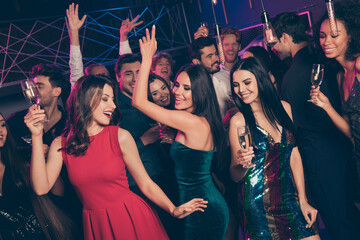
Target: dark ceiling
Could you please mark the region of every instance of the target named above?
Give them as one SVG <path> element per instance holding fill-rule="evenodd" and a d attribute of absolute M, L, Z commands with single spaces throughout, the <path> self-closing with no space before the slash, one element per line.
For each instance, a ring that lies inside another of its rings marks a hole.
<path fill-rule="evenodd" d="M 75 1 L 69 0 L 2 0 L 0 11 L 0 22 L 11 22 L 15 20 L 32 18 L 36 18 L 36 19 L 45 17 L 63 15 L 65 14 L 65 10 L 70 3 L 74 2 L 80 4 L 80 11 L 85 12 L 90 12 L 90 11 L 129 6 L 142 5 L 161 3 L 169 4 L 173 4 L 182 1 L 180 0 L 79 0 Z"/>

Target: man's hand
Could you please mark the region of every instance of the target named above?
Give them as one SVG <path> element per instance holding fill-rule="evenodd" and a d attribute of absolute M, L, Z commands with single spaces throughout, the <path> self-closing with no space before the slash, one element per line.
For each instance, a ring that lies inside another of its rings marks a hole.
<path fill-rule="evenodd" d="M 143 23 L 143 21 L 135 22 L 139 19 L 140 15 L 137 15 L 132 21 L 128 20 L 130 19 L 128 18 L 122 22 L 120 29 L 120 42 L 123 42 L 128 40 L 128 35 L 132 30 L 135 27 Z"/>
<path fill-rule="evenodd" d="M 68 21 L 69 32 L 70 36 L 70 40 L 72 45 L 79 45 L 79 37 L 78 39 L 79 30 L 82 26 L 84 23 L 87 16 L 88 15 L 84 15 L 81 20 L 79 19 L 78 10 L 79 7 L 77 3 L 76 6 L 73 2 L 72 4 L 70 4 L 68 9 L 66 9 L 66 14 Z"/>
<path fill-rule="evenodd" d="M 146 146 L 155 142 L 159 140 L 160 140 L 160 133 L 159 128 L 157 125 L 147 130 L 140 138 L 143 143 L 144 146 Z"/>

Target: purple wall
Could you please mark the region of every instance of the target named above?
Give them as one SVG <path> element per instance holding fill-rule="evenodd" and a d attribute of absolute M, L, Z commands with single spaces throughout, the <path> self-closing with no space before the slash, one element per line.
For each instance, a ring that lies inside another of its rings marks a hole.
<path fill-rule="evenodd" d="M 253 8 L 249 8 L 249 0 L 224 0 L 226 4 L 229 21 L 229 25 L 226 24 L 223 9 L 222 0 L 218 0 L 218 4 L 215 6 L 215 10 L 218 22 L 220 23 L 221 27 L 226 27 L 228 26 L 240 28 L 258 23 L 260 23 L 260 15 L 262 11 L 260 0 L 253 0 Z M 326 9 L 325 0 L 263 0 L 264 6 L 271 18 L 275 17 L 278 13 L 287 12 L 310 11 L 312 15 L 313 22 L 315 22 L 319 19 Z M 200 0 L 202 8 L 202 13 L 199 13 L 198 0 L 192 0 L 192 6 L 195 10 L 197 14 L 198 22 L 200 19 L 208 22 L 210 29 L 213 24 L 214 23 L 211 5 L 211 0 Z M 196 31 L 197 27 L 196 21 L 191 21 L 192 25 L 192 31 Z"/>

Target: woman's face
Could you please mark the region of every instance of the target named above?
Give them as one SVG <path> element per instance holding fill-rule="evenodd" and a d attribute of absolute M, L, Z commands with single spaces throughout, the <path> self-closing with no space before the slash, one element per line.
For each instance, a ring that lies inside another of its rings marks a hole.
<path fill-rule="evenodd" d="M 157 79 L 156 79 L 151 83 L 150 84 L 150 89 L 151 95 L 153 99 L 154 103 L 160 106 L 165 107 L 169 105 L 170 103 L 170 90 L 161 80 Z"/>
<path fill-rule="evenodd" d="M 177 78 L 174 84 L 173 90 L 172 91 L 174 95 L 175 99 L 175 109 L 180 110 L 184 110 L 188 112 L 193 112 L 194 108 L 193 105 L 192 94 L 190 78 L 186 72 L 181 72 Z"/>
<path fill-rule="evenodd" d="M 1 114 L 0 115 L 0 148 L 3 147 L 6 141 L 7 135 L 7 131 L 6 124 L 5 120 Z"/>
<path fill-rule="evenodd" d="M 346 52 L 348 47 L 348 42 L 350 38 L 342 21 L 338 20 L 335 22 L 337 22 L 338 32 L 338 36 L 335 37 L 331 36 L 330 29 L 330 24 L 328 19 L 327 19 L 322 22 L 320 30 L 320 44 L 327 58 L 334 58 L 336 59 L 345 57 Z"/>
<path fill-rule="evenodd" d="M 105 83 L 102 93 L 101 99 L 99 105 L 94 109 L 92 114 L 93 116 L 93 120 L 97 125 L 104 126 L 109 125 L 112 114 L 116 107 L 114 103 L 114 97 L 113 90 L 111 86 Z"/>
<path fill-rule="evenodd" d="M 250 72 L 246 70 L 238 70 L 233 73 L 233 84 L 234 92 L 242 99 L 245 104 L 250 104 L 257 100 L 258 98 L 258 88 L 257 81 L 254 75 Z"/>

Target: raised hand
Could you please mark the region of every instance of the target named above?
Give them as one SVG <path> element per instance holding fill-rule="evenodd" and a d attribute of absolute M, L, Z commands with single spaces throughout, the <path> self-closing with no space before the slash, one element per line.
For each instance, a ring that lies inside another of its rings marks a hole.
<path fill-rule="evenodd" d="M 317 210 L 310 205 L 305 201 L 301 203 L 300 204 L 300 208 L 305 219 L 308 224 L 307 223 L 306 228 L 310 228 L 316 220 L 317 214 Z"/>
<path fill-rule="evenodd" d="M 320 86 L 316 87 L 314 86 L 312 86 L 310 92 L 311 102 L 317 106 L 322 108 L 325 109 L 326 107 L 331 105 L 328 98 L 320 91 Z"/>
<path fill-rule="evenodd" d="M 73 4 L 70 4 L 68 9 L 66 9 L 66 15 L 68 20 L 69 30 L 72 31 L 79 31 L 79 30 L 82 26 L 84 23 L 87 16 L 88 15 L 84 15 L 80 21 L 79 17 L 78 12 L 79 5 L 77 4 L 71 3 Z"/>
<path fill-rule="evenodd" d="M 122 22 L 120 29 L 120 41 L 122 42 L 128 40 L 128 35 L 132 30 L 135 27 L 143 23 L 143 21 L 135 22 L 139 19 L 140 15 L 137 15 L 132 21 L 128 20 L 130 19 L 128 18 L 123 21 Z"/>
<path fill-rule="evenodd" d="M 209 31 L 207 27 L 206 26 L 202 26 L 198 28 L 197 32 L 194 33 L 194 39 L 197 39 L 201 37 L 207 37 L 209 33 Z"/>
<path fill-rule="evenodd" d="M 254 155 L 253 147 L 250 146 L 249 149 L 239 149 L 237 153 L 236 163 L 240 164 L 241 165 L 246 165 L 246 164 L 251 162 L 252 158 L 256 155 Z"/>
<path fill-rule="evenodd" d="M 155 38 L 155 34 L 156 30 L 155 29 L 155 25 L 153 25 L 152 30 L 151 37 L 148 29 L 146 29 L 146 36 L 142 37 L 142 39 L 139 39 L 140 51 L 141 51 L 142 59 L 145 60 L 151 60 L 155 53 L 157 49 L 157 42 Z"/>
<path fill-rule="evenodd" d="M 180 219 L 185 217 L 196 211 L 200 211 L 202 212 L 206 211 L 203 209 L 207 207 L 207 204 L 209 202 L 199 198 L 198 198 L 194 198 L 188 202 L 181 205 L 175 208 L 171 214 L 172 216 Z"/>
<path fill-rule="evenodd" d="M 42 122 L 46 119 L 45 111 L 42 109 L 39 108 L 41 107 L 35 104 L 29 108 L 28 112 L 24 118 L 24 123 L 26 124 L 33 136 L 36 135 L 36 136 L 41 135 L 42 135 L 44 126 Z"/>

